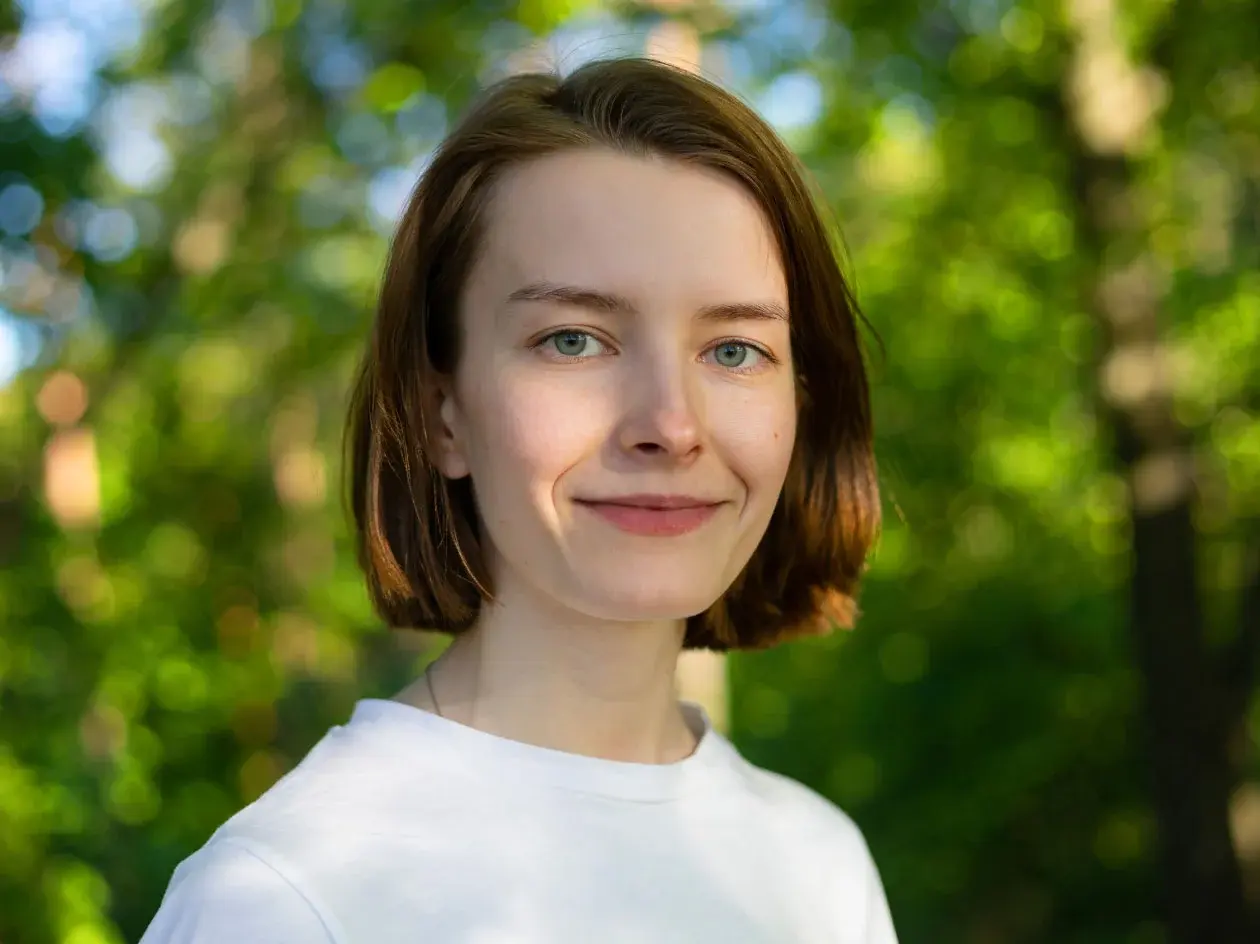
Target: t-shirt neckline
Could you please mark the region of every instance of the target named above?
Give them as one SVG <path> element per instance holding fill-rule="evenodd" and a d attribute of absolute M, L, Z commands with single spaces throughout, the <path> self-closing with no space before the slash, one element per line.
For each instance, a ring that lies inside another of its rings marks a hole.
<path fill-rule="evenodd" d="M 414 706 L 387 699 L 364 698 L 357 701 L 347 729 L 365 729 L 405 737 L 416 736 L 450 768 L 502 778 L 508 783 L 526 778 L 571 791 L 637 801 L 664 801 L 678 796 L 698 783 L 704 770 L 712 768 L 721 751 L 720 736 L 714 729 L 705 709 L 697 703 L 684 700 L 679 703 L 689 725 L 699 733 L 697 746 L 689 755 L 677 761 L 660 764 L 620 761 L 582 755 L 522 742 L 483 731 Z"/>

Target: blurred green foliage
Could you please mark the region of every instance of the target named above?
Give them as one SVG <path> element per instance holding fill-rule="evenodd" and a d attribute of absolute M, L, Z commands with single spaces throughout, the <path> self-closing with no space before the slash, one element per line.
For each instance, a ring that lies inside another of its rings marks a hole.
<path fill-rule="evenodd" d="M 1156 942 L 1174 939 L 1160 919 L 1158 836 L 1170 827 L 1154 800 L 1142 692 L 1159 688 L 1135 657 L 1134 495 L 1179 480 L 1113 446 L 1152 389 L 1164 390 L 1194 469 L 1191 514 L 1204 645 L 1239 692 L 1238 722 L 1202 751 L 1228 762 L 1237 847 L 1253 904 L 1260 894 L 1255 704 L 1246 648 L 1247 553 L 1260 515 L 1260 80 L 1254 53 L 1255 0 L 852 2 L 675 2 L 288 0 L 75 4 L 28 0 L 0 13 L 0 348 L 26 360 L 0 397 L 0 941 L 106 944 L 140 936 L 176 863 L 298 759 L 362 695 L 394 691 L 431 655 L 430 640 L 389 639 L 370 615 L 337 496 L 340 420 L 351 369 L 365 336 L 394 211 L 457 110 L 480 83 L 530 62 L 520 51 L 547 36 L 562 65 L 683 35 L 701 39 L 703 68 L 759 103 L 813 168 L 845 233 L 860 298 L 886 349 L 872 361 L 888 526 L 869 573 L 857 632 L 730 659 L 732 735 L 752 760 L 802 779 L 842 804 L 867 831 L 905 942 Z M 1142 345 L 1125 344 L 1124 312 L 1157 312 L 1159 330 Z"/>

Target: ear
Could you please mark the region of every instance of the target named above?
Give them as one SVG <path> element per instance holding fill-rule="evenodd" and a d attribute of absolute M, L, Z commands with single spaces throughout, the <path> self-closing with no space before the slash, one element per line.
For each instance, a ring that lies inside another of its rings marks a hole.
<path fill-rule="evenodd" d="M 441 378 L 435 384 L 430 393 L 432 408 L 427 414 L 437 420 L 436 429 L 432 430 L 430 441 L 434 451 L 433 462 L 440 472 L 449 479 L 459 479 L 471 474 L 466 455 L 465 420 L 457 399 L 453 382 L 447 378 Z"/>

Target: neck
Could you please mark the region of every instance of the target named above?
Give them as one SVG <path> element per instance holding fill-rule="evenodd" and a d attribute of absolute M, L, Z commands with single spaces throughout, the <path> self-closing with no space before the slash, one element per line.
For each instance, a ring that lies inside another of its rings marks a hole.
<path fill-rule="evenodd" d="M 573 754 L 642 763 L 666 763 L 680 760 L 694 750 L 695 738 L 683 718 L 675 690 L 675 671 L 686 625 L 680 620 L 642 622 L 602 621 L 520 599 L 502 598 L 494 605 L 485 607 L 475 625 L 457 637 L 428 671 L 442 716 L 492 734 Z M 396 698 L 431 711 L 435 709 L 423 677 Z"/>

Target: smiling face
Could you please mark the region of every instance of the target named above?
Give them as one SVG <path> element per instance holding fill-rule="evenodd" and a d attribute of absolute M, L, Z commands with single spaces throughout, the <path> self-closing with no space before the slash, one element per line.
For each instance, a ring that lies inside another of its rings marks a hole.
<path fill-rule="evenodd" d="M 712 171 L 665 160 L 588 149 L 552 155 L 513 169 L 499 182 L 487 213 L 485 242 L 462 297 L 462 348 L 454 382 L 445 389 L 439 408 L 444 427 L 435 460 L 445 476 L 472 478 L 490 572 L 498 595 L 538 594 L 589 618 L 624 620 L 679 619 L 704 611 L 722 595 L 747 562 L 767 528 L 787 473 L 796 431 L 796 394 L 789 340 L 787 287 L 774 239 L 755 200 L 734 180 Z"/>

